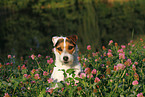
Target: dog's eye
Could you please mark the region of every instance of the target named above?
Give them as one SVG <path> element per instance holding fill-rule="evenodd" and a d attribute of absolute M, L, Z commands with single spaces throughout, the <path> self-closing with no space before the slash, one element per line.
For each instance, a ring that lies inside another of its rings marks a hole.
<path fill-rule="evenodd" d="M 71 50 L 72 50 L 74 46 L 69 46 L 68 49 Z"/>
<path fill-rule="evenodd" d="M 61 47 L 56 48 L 60 51 L 62 51 Z"/>

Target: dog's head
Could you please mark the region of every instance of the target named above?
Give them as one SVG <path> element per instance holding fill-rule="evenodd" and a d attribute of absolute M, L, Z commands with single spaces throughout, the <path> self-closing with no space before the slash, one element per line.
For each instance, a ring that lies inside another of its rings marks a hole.
<path fill-rule="evenodd" d="M 76 40 L 77 42 L 78 37 L 75 35 L 71 36 L 65 37 L 60 37 L 56 36 L 52 38 L 53 43 L 54 47 L 54 52 L 56 56 L 57 59 L 55 60 L 58 60 L 62 62 L 64 64 L 72 64 L 74 60 L 74 56 L 77 49 Z"/>

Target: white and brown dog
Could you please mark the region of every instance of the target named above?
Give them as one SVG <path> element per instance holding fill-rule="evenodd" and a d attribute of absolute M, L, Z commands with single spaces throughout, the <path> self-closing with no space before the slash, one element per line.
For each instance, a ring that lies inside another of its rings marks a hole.
<path fill-rule="evenodd" d="M 54 46 L 54 53 L 56 58 L 55 61 L 55 66 L 57 66 L 53 68 L 53 71 L 51 77 L 55 82 L 65 81 L 63 73 L 65 72 L 59 70 L 64 69 L 66 71 L 68 69 L 74 69 L 75 73 L 75 76 L 79 76 L 78 75 L 81 71 L 81 65 L 78 60 L 78 48 L 76 44 L 76 42 L 78 38 L 76 35 L 72 35 L 74 36 L 62 37 L 58 37 L 56 36 L 52 38 L 52 39 Z M 67 73 L 67 77 L 70 77 L 72 76 L 69 76 Z"/>

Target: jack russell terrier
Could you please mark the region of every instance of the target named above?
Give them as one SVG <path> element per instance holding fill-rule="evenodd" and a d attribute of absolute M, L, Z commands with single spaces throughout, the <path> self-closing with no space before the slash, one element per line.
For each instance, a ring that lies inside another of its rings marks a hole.
<path fill-rule="evenodd" d="M 57 66 L 53 68 L 53 71 L 51 77 L 52 78 L 54 82 L 58 82 L 66 80 L 65 79 L 63 74 L 64 72 L 60 70 L 64 69 L 66 71 L 68 69 L 74 69 L 75 73 L 75 77 L 77 77 L 79 73 L 80 73 L 82 69 L 81 70 L 81 65 L 78 60 L 78 48 L 76 44 L 78 37 L 76 35 L 72 35 L 74 36 L 62 37 L 54 36 L 52 39 L 52 41 L 54 46 L 55 62 L 55 66 Z M 67 77 L 71 77 L 71 75 L 67 74 Z M 59 86 L 54 86 L 57 87 Z"/>

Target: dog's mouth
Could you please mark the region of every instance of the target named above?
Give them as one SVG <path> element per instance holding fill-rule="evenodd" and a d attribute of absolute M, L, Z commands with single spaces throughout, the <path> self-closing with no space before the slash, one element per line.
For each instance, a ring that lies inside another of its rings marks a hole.
<path fill-rule="evenodd" d="M 68 64 L 70 62 L 68 61 L 64 61 L 65 64 Z"/>

